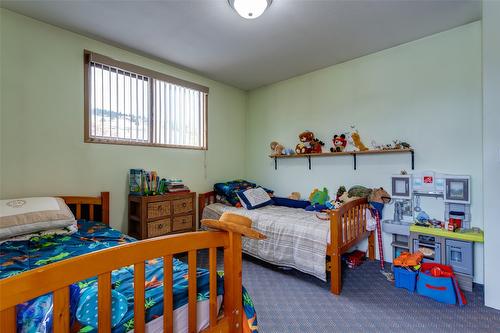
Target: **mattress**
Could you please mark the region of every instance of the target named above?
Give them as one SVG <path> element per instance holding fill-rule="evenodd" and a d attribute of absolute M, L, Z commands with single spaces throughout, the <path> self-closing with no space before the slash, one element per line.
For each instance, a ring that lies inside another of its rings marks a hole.
<path fill-rule="evenodd" d="M 58 261 L 136 240 L 103 224 L 81 220 L 78 224 L 78 231 L 70 235 L 45 234 L 28 240 L 8 241 L 0 244 L 0 279 L 5 278 Z M 163 332 L 163 259 L 159 258 L 146 261 L 145 270 L 146 289 L 145 293 L 146 327 L 149 332 Z M 73 322 L 78 321 L 85 332 L 96 332 L 95 326 L 88 322 L 97 319 L 97 281 L 95 277 L 70 285 L 70 317 Z M 113 286 L 112 295 L 117 302 L 121 299 L 124 306 L 121 312 L 113 308 L 113 316 L 118 316 L 112 330 L 116 333 L 129 332 L 133 329 L 133 265 L 112 271 L 111 277 Z M 17 321 L 20 326 L 19 332 L 50 332 L 52 323 L 52 294 L 47 294 L 17 306 Z M 174 332 L 187 332 L 188 304 L 188 265 L 177 259 L 173 259 L 173 282 Z M 207 326 L 209 321 L 209 272 L 205 269 L 197 268 L 197 301 L 198 315 L 197 322 L 199 331 Z M 223 272 L 219 272 L 217 279 L 217 296 L 219 308 L 223 298 Z M 244 305 L 245 318 L 256 318 L 252 302 Z M 251 299 L 243 287 L 244 299 Z"/>
<path fill-rule="evenodd" d="M 325 259 L 327 245 L 330 238 L 329 230 L 330 226 L 329 221 L 319 219 L 316 212 L 310 212 L 303 209 L 278 206 L 272 205 L 253 210 L 248 210 L 218 203 L 206 205 L 201 218 L 212 219 L 218 219 L 225 212 L 231 212 L 249 217 L 253 222 L 252 227 L 267 236 L 266 240 L 255 240 L 244 237 L 242 243 L 243 252 L 272 264 L 293 268 L 326 281 L 326 263 Z"/>

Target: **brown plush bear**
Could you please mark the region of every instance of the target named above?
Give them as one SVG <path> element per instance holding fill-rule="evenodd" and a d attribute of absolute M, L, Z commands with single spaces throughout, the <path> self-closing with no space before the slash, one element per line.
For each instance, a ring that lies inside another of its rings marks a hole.
<path fill-rule="evenodd" d="M 314 140 L 314 133 L 309 131 L 305 131 L 301 133 L 300 132 L 299 137 L 300 143 L 296 145 L 296 146 L 295 150 L 297 154 L 308 154 L 312 152 L 311 142 Z"/>

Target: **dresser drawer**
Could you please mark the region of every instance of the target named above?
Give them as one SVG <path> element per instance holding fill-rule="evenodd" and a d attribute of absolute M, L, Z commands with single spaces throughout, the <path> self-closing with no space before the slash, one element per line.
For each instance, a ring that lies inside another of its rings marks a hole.
<path fill-rule="evenodd" d="M 170 228 L 170 219 L 164 219 L 156 221 L 152 222 L 147 223 L 147 238 L 161 236 L 167 234 L 171 231 Z"/>
<path fill-rule="evenodd" d="M 163 217 L 170 215 L 170 201 L 159 201 L 157 202 L 151 202 L 147 204 L 147 218 L 150 219 L 156 218 Z"/>
<path fill-rule="evenodd" d="M 173 220 L 172 227 L 172 231 L 189 230 L 191 230 L 193 227 L 194 216 L 192 215 L 184 215 L 186 216 L 182 216 L 174 217 Z"/>
<path fill-rule="evenodd" d="M 173 213 L 174 214 L 178 214 L 189 213 L 193 211 L 193 202 L 192 198 L 186 198 L 182 199 L 177 199 L 172 201 Z"/>

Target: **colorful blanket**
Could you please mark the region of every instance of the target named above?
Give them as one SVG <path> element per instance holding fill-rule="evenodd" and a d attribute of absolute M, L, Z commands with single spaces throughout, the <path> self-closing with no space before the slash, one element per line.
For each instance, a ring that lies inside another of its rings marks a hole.
<path fill-rule="evenodd" d="M 103 224 L 81 220 L 78 224 L 78 232 L 71 235 L 48 235 L 38 236 L 22 241 L 11 241 L 0 244 L 0 280 L 26 271 L 68 258 L 134 241 L 134 239 Z M 112 272 L 112 320 L 113 332 L 126 332 L 134 328 L 133 309 L 133 265 Z M 82 328 L 79 332 L 96 332 L 97 320 L 97 278 L 91 278 L 70 286 L 70 315 L 72 323 L 77 321 Z M 52 332 L 52 294 L 47 294 L 18 306 L 18 332 Z M 147 323 L 163 314 L 163 259 L 154 259 L 146 261 L 146 275 L 145 306 Z M 188 265 L 177 259 L 173 259 L 173 304 L 176 309 L 188 303 Z M 209 270 L 197 268 L 197 285 L 198 301 L 209 299 Z M 257 321 L 255 311 L 250 297 L 244 288 L 243 295 L 244 312 L 250 332 L 257 332 Z M 223 272 L 218 272 L 217 295 L 223 295 Z"/>

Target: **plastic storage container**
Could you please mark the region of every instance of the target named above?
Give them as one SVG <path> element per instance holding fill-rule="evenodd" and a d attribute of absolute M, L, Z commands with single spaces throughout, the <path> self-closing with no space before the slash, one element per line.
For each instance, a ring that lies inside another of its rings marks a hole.
<path fill-rule="evenodd" d="M 417 283 L 417 293 L 421 295 L 426 296 L 443 303 L 452 304 L 456 304 L 457 302 L 455 287 L 452 277 L 435 277 L 431 275 L 430 270 L 434 267 L 438 267 L 444 271 L 452 274 L 453 270 L 448 266 L 432 263 L 424 263 L 421 268 Z"/>
<path fill-rule="evenodd" d="M 396 267 L 394 267 L 393 271 L 395 279 L 395 286 L 398 288 L 403 288 L 409 290 L 410 292 L 414 292 L 415 291 L 416 283 L 418 272 L 416 271 L 410 271 L 404 268 Z"/>

